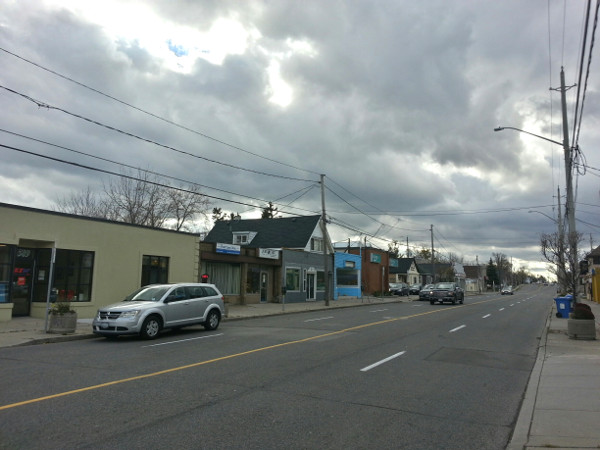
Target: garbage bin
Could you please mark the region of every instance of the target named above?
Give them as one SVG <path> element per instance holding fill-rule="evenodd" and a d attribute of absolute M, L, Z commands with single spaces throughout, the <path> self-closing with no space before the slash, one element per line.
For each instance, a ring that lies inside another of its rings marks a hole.
<path fill-rule="evenodd" d="M 558 297 L 554 299 L 556 303 L 557 311 L 556 316 L 560 318 L 569 318 L 569 314 L 572 310 L 571 305 L 572 296 L 567 296 L 563 297 Z"/>

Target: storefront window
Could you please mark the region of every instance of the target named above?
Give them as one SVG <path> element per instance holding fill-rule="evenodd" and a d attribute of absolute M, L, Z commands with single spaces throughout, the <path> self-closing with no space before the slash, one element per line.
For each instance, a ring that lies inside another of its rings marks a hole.
<path fill-rule="evenodd" d="M 355 270 L 356 269 L 337 268 L 336 277 L 337 275 L 337 286 L 350 286 L 354 287 L 358 286 L 358 277 L 359 271 Z"/>
<path fill-rule="evenodd" d="M 88 302 L 91 300 L 92 277 L 94 258 L 94 252 L 74 250 L 57 249 L 54 267 L 54 281 L 52 286 L 56 296 L 55 301 Z M 49 274 L 50 249 L 39 249 L 37 259 L 40 263 L 38 267 L 34 293 L 34 302 L 46 301 L 47 289 L 47 285 Z"/>
<path fill-rule="evenodd" d="M 169 257 L 149 255 L 143 255 L 142 264 L 142 270 L 141 285 L 144 286 L 152 284 L 168 283 Z"/>
<path fill-rule="evenodd" d="M 292 268 L 286 268 L 286 291 L 300 291 L 300 269 Z"/>
<path fill-rule="evenodd" d="M 226 295 L 240 295 L 241 273 L 241 266 L 238 264 L 203 262 L 203 266 L 202 273 L 209 274 L 208 282 L 216 285 L 221 292 Z"/>
<path fill-rule="evenodd" d="M 317 271 L 317 291 L 325 291 L 325 282 L 324 271 Z"/>
<path fill-rule="evenodd" d="M 246 294 L 256 294 L 260 293 L 260 266 L 253 266 L 249 265 L 248 267 L 246 285 Z"/>
<path fill-rule="evenodd" d="M 13 251 L 13 247 L 8 245 L 0 244 L 0 303 L 5 303 L 9 301 L 9 289 L 11 277 L 12 257 Z"/>

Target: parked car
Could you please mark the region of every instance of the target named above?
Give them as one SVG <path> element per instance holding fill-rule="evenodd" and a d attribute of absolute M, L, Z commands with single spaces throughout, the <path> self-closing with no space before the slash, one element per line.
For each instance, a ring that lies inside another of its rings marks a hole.
<path fill-rule="evenodd" d="M 452 282 L 441 282 L 436 284 L 429 294 L 429 300 L 432 305 L 437 302 L 442 303 L 446 302 L 450 302 L 454 304 L 457 302 L 464 303 L 464 292 L 462 288 L 456 283 Z"/>
<path fill-rule="evenodd" d="M 390 292 L 392 295 L 407 296 L 409 295 L 409 286 L 405 283 L 390 283 Z"/>
<path fill-rule="evenodd" d="M 423 287 L 419 293 L 419 300 L 429 300 L 429 298 L 431 291 L 434 287 L 434 284 L 428 284 Z"/>
<path fill-rule="evenodd" d="M 501 289 L 501 295 L 513 295 L 513 293 L 512 286 L 507 286 Z"/>
<path fill-rule="evenodd" d="M 422 288 L 422 285 L 418 284 L 414 284 L 409 287 L 409 294 L 412 295 L 418 295 Z"/>
<path fill-rule="evenodd" d="M 216 329 L 225 313 L 224 300 L 223 296 L 214 284 L 202 283 L 178 283 L 176 284 L 157 284 L 142 287 L 126 297 L 123 301 L 100 308 L 92 323 L 93 333 L 107 337 L 131 334 L 138 334 L 147 339 L 155 339 L 164 328 L 178 328 L 201 323 L 207 331 Z"/>

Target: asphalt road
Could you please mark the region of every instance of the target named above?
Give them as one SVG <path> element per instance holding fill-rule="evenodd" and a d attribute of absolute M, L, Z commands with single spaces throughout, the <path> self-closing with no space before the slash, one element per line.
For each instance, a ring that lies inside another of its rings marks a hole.
<path fill-rule="evenodd" d="M 503 449 L 508 443 L 535 358 L 540 337 L 552 305 L 553 289 L 528 285 L 511 296 L 490 295 L 466 298 L 465 305 L 430 305 L 426 302 L 398 303 L 329 310 L 222 323 L 219 329 L 208 333 L 198 326 L 167 334 L 152 342 L 133 337 L 109 341 L 103 338 L 44 345 L 0 349 L 0 424 L 0 449 L 71 448 L 198 448 L 223 449 L 312 448 Z"/>

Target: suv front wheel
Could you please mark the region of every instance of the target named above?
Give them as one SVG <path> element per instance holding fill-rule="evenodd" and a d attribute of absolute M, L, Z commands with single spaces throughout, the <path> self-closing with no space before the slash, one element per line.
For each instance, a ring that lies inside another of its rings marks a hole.
<path fill-rule="evenodd" d="M 141 329 L 140 334 L 144 339 L 153 339 L 157 337 L 162 327 L 162 322 L 160 318 L 154 315 L 147 317 L 144 321 Z"/>

